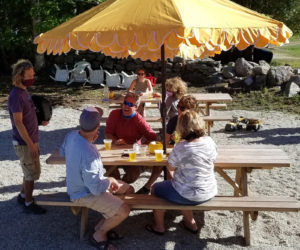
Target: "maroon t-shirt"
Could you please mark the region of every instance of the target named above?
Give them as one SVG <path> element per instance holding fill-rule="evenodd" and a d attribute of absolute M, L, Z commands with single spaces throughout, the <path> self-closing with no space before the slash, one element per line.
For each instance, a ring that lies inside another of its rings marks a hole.
<path fill-rule="evenodd" d="M 15 125 L 13 117 L 13 113 L 22 112 L 23 118 L 23 123 L 33 143 L 39 142 L 39 138 L 38 123 L 34 105 L 32 101 L 31 97 L 27 91 L 21 88 L 15 87 L 11 90 L 8 100 L 8 108 L 12 125 L 13 131 L 13 140 L 17 141 L 21 145 L 26 145 L 25 141 L 21 137 Z"/>
<path fill-rule="evenodd" d="M 140 114 L 136 112 L 136 114 L 131 118 L 124 118 L 122 115 L 122 109 L 112 110 L 107 120 L 106 125 L 105 133 L 111 134 L 119 139 L 124 139 L 127 144 L 132 144 L 138 141 L 144 136 L 148 142 L 156 140 L 156 134 L 150 126 Z"/>

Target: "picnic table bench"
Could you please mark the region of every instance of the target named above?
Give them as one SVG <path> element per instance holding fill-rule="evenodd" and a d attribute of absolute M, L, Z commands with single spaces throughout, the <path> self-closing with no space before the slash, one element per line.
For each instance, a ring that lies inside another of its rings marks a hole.
<path fill-rule="evenodd" d="M 250 246 L 250 217 L 255 221 L 259 211 L 294 212 L 298 212 L 300 208 L 300 203 L 296 198 L 288 197 L 269 197 L 271 196 L 258 197 L 252 196 L 249 189 L 247 179 L 249 174 L 254 169 L 271 169 L 275 167 L 290 167 L 290 162 L 287 155 L 280 149 L 273 147 L 262 145 L 251 146 L 245 145 L 224 145 L 219 147 L 218 152 L 218 156 L 215 162 L 215 171 L 219 173 L 233 188 L 233 196 L 218 196 L 209 201 L 197 206 L 192 205 L 185 206 L 174 204 L 154 196 L 135 194 L 120 197 L 134 209 L 142 209 L 191 210 L 218 210 L 239 211 L 243 211 L 243 220 L 245 244 Z M 138 156 L 135 162 L 129 162 L 126 158 L 122 158 L 121 155 L 125 147 L 123 146 L 113 146 L 111 151 L 105 151 L 103 145 L 97 145 L 102 158 L 103 165 L 109 168 L 108 173 L 116 167 L 121 165 L 142 166 L 149 166 L 153 167 L 166 165 L 167 159 L 165 155 L 162 162 L 156 162 L 154 156 L 148 154 L 146 157 Z M 66 193 L 57 193 L 53 194 L 42 194 L 36 198 L 36 202 L 41 205 L 64 206 L 77 207 L 74 203 L 70 202 Z M 86 228 L 88 208 L 81 208 L 82 211 L 81 216 L 80 237 L 83 238 Z M 49 164 L 65 164 L 64 158 L 60 156 L 57 151 L 45 161 Z M 235 179 L 232 179 L 225 171 L 230 169 L 236 171 Z"/>

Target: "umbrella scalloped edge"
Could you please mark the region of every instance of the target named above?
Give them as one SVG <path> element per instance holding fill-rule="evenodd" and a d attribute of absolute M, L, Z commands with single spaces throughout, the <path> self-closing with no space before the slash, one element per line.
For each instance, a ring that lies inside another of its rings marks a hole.
<path fill-rule="evenodd" d="M 182 28 L 165 31 L 155 32 L 156 31 L 148 32 L 145 37 L 145 33 L 131 32 L 131 35 L 126 32 L 105 32 L 101 33 L 93 32 L 77 32 L 69 33 L 62 37 L 56 39 L 47 37 L 47 33 L 38 35 L 33 42 L 37 44 L 37 49 L 38 53 L 57 54 L 68 53 L 71 49 L 78 50 L 90 50 L 96 52 L 101 52 L 108 56 L 120 58 L 125 58 L 130 55 L 134 58 L 139 58 L 143 60 L 148 60 L 155 61 L 161 58 L 161 46 L 165 44 L 165 58 L 172 58 L 177 55 L 187 59 L 201 58 L 221 53 L 222 50 L 229 50 L 232 46 L 236 46 L 240 50 L 246 49 L 250 44 L 260 48 L 266 47 L 269 43 L 278 46 L 288 43 L 288 39 L 292 36 L 292 32 L 288 27 L 281 23 L 281 25 L 261 28 L 246 28 L 242 29 L 238 28 L 229 30 L 223 29 L 212 29 Z"/>

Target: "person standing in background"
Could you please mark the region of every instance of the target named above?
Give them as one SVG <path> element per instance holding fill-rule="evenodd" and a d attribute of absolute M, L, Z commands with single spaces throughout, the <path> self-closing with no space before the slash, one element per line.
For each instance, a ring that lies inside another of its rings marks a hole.
<path fill-rule="evenodd" d="M 17 198 L 19 204 L 24 205 L 24 213 L 41 214 L 46 213 L 46 210 L 35 203 L 32 196 L 34 188 L 34 181 L 38 180 L 41 172 L 40 163 L 39 137 L 38 122 L 33 102 L 31 97 L 27 90 L 27 88 L 33 85 L 34 81 L 34 69 L 32 64 L 29 60 L 21 59 L 12 66 L 12 83 L 14 86 L 9 95 L 8 100 L 8 108 L 12 126 L 13 141 L 12 142 L 17 156 L 19 157 L 21 166 L 23 171 L 23 182 L 21 191 Z M 43 121 L 42 124 L 44 126 L 48 124 L 48 121 Z"/>

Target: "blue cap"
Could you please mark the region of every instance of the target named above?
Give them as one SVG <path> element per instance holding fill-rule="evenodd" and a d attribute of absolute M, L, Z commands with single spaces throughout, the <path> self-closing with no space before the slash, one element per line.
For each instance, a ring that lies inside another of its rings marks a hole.
<path fill-rule="evenodd" d="M 83 131 L 88 132 L 92 131 L 96 129 L 100 122 L 101 117 L 103 113 L 103 111 L 99 108 L 96 109 L 95 107 L 89 107 L 85 109 L 84 109 L 81 114 L 80 117 L 80 126 Z M 100 109 L 102 112 L 97 111 Z"/>

